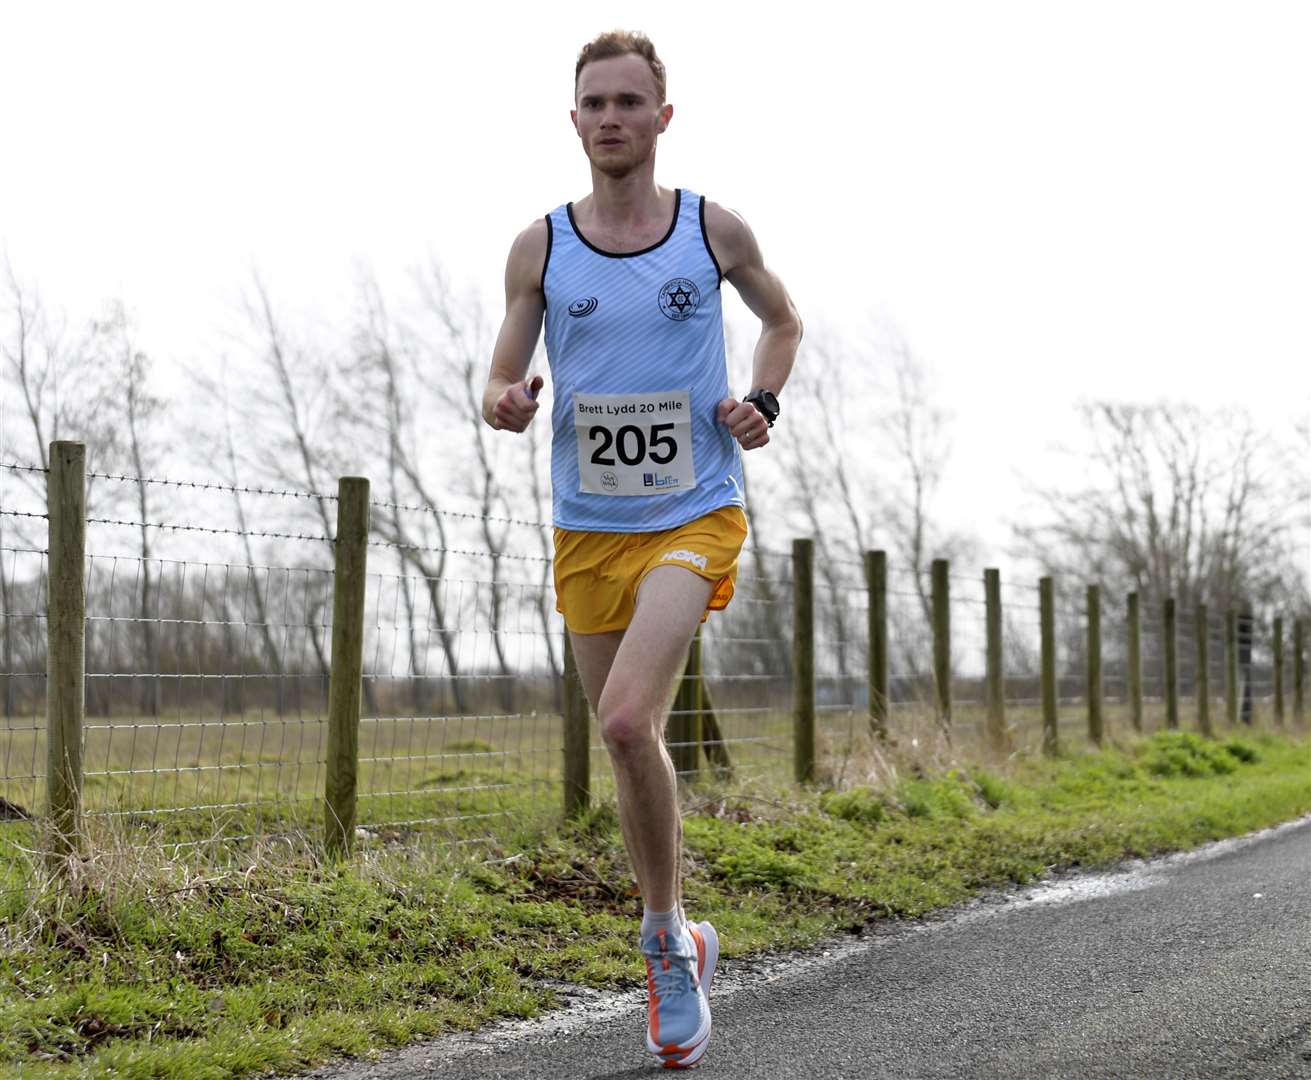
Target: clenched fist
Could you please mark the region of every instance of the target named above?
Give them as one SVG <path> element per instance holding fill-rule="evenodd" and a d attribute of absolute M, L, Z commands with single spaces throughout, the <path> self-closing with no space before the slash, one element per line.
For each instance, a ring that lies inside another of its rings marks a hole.
<path fill-rule="evenodd" d="M 540 405 L 536 397 L 543 385 L 543 378 L 539 374 L 531 379 L 511 384 L 497 401 L 493 412 L 496 428 L 522 433 L 534 417 Z"/>
<path fill-rule="evenodd" d="M 754 450 L 769 443 L 768 424 L 764 416 L 751 404 L 728 398 L 720 402 L 718 408 L 718 421 L 725 425 L 744 450 Z"/>

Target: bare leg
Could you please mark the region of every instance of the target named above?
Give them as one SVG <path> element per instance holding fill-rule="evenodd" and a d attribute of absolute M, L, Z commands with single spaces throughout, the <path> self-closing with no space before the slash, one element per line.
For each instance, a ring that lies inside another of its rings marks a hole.
<path fill-rule="evenodd" d="M 712 583 L 682 568 L 667 565 L 649 572 L 639 591 L 633 621 L 616 644 L 613 634 L 573 635 L 576 657 L 588 696 L 592 699 L 615 772 L 621 827 L 637 881 L 647 907 L 658 911 L 671 910 L 679 901 L 679 850 L 681 831 L 675 771 L 662 737 L 667 708 L 675 678 L 683 668 L 689 643 L 710 596 Z"/>
<path fill-rule="evenodd" d="M 596 634 L 581 634 L 570 631 L 574 654 L 585 693 L 594 713 L 599 714 L 599 704 L 604 686 L 625 633 L 623 630 Z"/>

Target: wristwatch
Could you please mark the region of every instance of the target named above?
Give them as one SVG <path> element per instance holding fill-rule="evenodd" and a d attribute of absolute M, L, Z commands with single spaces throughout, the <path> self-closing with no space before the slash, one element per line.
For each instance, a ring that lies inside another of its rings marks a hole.
<path fill-rule="evenodd" d="M 744 401 L 752 404 L 765 418 L 769 427 L 772 427 L 780 412 L 779 402 L 777 396 L 767 389 L 757 388 L 744 397 Z"/>

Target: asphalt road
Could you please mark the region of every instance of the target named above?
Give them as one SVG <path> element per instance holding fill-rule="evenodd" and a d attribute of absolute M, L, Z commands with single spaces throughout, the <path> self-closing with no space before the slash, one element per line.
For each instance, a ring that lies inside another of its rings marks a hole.
<path fill-rule="evenodd" d="M 1128 866 L 1115 873 L 1072 877 L 1042 887 L 982 901 L 937 920 L 885 928 L 802 955 L 722 964 L 712 999 L 714 1033 L 699 1078 L 1036 1077 L 1311 1078 L 1311 822 L 1310 818 L 1245 840 L 1225 842 L 1192 854 Z M 564 1010 L 544 1020 L 495 1026 L 476 1035 L 436 1040 L 375 1062 L 340 1065 L 311 1073 L 316 1080 L 391 1080 L 506 1077 L 631 1078 L 658 1075 L 643 1046 L 643 996 L 582 993 Z"/>

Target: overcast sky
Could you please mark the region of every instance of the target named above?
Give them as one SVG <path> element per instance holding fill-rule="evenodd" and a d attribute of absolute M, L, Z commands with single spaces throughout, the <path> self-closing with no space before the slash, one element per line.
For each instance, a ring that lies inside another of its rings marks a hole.
<path fill-rule="evenodd" d="M 1252 2 L 639 4 L 615 3 L 50 3 L 0 6 L 0 238 L 16 271 L 74 318 L 119 295 L 137 315 L 142 343 L 158 360 L 196 360 L 214 351 L 254 265 L 285 304 L 327 318 L 347 301 L 355 267 L 367 263 L 387 285 L 430 256 L 497 307 L 508 243 L 533 218 L 589 190 L 588 167 L 568 121 L 577 48 L 596 32 L 618 26 L 648 31 L 667 64 L 674 120 L 659 146 L 657 179 L 699 191 L 744 213 L 810 326 L 858 334 L 871 316 L 893 321 L 936 374 L 957 422 L 954 488 L 967 508 L 986 471 L 1013 497 L 1015 472 L 1070 426 L 1073 401 L 1088 397 L 1246 404 L 1271 423 L 1285 423 L 1311 406 L 1311 4 Z"/>

